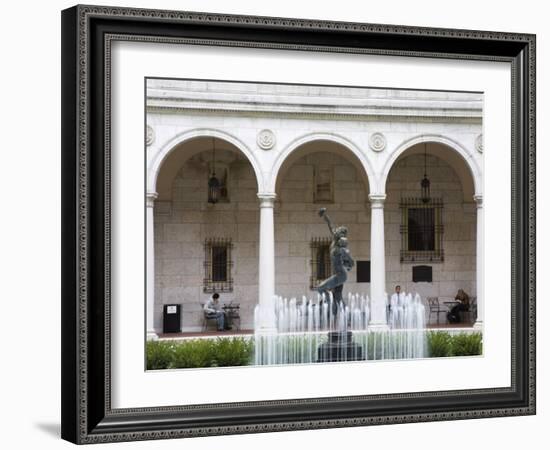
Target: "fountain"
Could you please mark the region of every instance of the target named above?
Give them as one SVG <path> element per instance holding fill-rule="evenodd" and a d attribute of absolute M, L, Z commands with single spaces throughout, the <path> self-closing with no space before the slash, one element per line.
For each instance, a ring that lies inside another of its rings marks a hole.
<path fill-rule="evenodd" d="M 425 321 L 425 309 L 419 295 L 401 294 L 395 304 L 385 302 L 390 305 L 388 313 L 388 328 L 381 330 L 377 327 L 373 329 L 369 326 L 371 301 L 367 295 L 349 293 L 346 301 L 338 305 L 336 315 L 331 314 L 335 301 L 330 293 L 327 300 L 319 293 L 315 299 L 303 296 L 299 302 L 295 297 L 290 299 L 276 296 L 271 306 L 276 328 L 264 333 L 261 328 L 261 316 L 262 306 L 257 305 L 255 309 L 255 365 L 315 363 L 319 362 L 422 358 L 426 356 Z"/>
<path fill-rule="evenodd" d="M 275 296 L 270 304 L 257 305 L 254 312 L 255 330 L 255 364 L 260 365 L 369 360 L 423 358 L 426 353 L 425 326 L 425 310 L 419 295 L 401 293 L 393 295 L 389 303 L 386 294 L 383 300 L 388 312 L 388 328 L 369 328 L 371 301 L 367 295 L 348 293 L 347 302 L 342 298 L 343 286 L 354 263 L 348 248 L 347 227 L 333 227 L 324 207 L 318 213 L 326 222 L 333 238 L 330 249 L 333 275 L 319 284 L 316 298 L 301 297 L 301 301 Z"/>

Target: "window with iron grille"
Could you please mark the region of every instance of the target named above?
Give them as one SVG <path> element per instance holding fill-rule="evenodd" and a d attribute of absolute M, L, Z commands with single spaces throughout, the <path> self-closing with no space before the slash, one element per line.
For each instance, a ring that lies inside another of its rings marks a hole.
<path fill-rule="evenodd" d="M 233 292 L 233 280 L 231 272 L 232 266 L 231 256 L 232 242 L 230 238 L 207 238 L 204 243 L 205 257 L 204 266 L 205 270 L 205 274 L 203 290 L 205 293 L 220 292 Z"/>
<path fill-rule="evenodd" d="M 442 214 L 443 204 L 442 199 L 431 198 L 426 202 L 419 198 L 406 198 L 401 200 L 400 206 L 402 215 L 402 220 L 400 230 L 402 239 L 400 260 L 403 262 L 415 262 L 420 261 L 441 262 L 444 260 L 443 241 L 443 231 Z"/>
<path fill-rule="evenodd" d="M 330 250 L 331 238 L 313 238 L 310 243 L 311 251 L 311 265 L 310 288 L 312 290 L 317 288 L 321 282 L 332 275 L 332 266 L 330 254 Z"/>

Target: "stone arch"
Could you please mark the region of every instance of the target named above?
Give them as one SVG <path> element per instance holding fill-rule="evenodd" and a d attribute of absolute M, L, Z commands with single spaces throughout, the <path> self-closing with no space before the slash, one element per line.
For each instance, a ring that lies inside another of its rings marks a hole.
<path fill-rule="evenodd" d="M 187 131 L 178 134 L 165 143 L 155 155 L 148 166 L 147 175 L 147 192 L 157 192 L 158 177 L 161 169 L 164 163 L 174 150 L 192 140 L 200 138 L 215 138 L 226 142 L 230 144 L 242 154 L 243 154 L 251 165 L 255 174 L 259 192 L 264 185 L 263 176 L 258 159 L 246 144 L 236 137 L 224 131 L 216 129 L 201 128 Z M 202 150 L 196 152 L 187 152 L 185 160 Z"/>
<path fill-rule="evenodd" d="M 456 172 L 460 180 L 463 189 L 464 201 L 470 202 L 474 201 L 474 196 L 481 196 L 483 193 L 483 180 L 481 168 L 475 159 L 474 155 L 459 143 L 446 136 L 431 134 L 416 136 L 403 142 L 395 148 L 385 163 L 382 170 L 380 178 L 380 190 L 384 192 L 390 172 L 397 160 L 404 154 L 419 144 L 426 143 L 432 143 L 441 144 L 443 148 L 450 151 L 439 154 L 429 153 L 447 162 Z"/>
<path fill-rule="evenodd" d="M 285 163 L 289 163 L 296 150 L 300 149 L 304 145 L 319 141 L 331 142 L 336 144 L 348 151 L 341 152 L 341 155 L 349 161 L 358 169 L 365 185 L 369 192 L 376 192 L 375 185 L 375 173 L 371 164 L 359 147 L 359 146 L 347 138 L 333 133 L 312 133 L 300 137 L 294 140 L 284 148 L 284 149 L 275 159 L 271 173 L 271 178 L 268 182 L 268 191 L 272 192 L 276 192 L 278 179 L 280 179 L 281 170 Z"/>

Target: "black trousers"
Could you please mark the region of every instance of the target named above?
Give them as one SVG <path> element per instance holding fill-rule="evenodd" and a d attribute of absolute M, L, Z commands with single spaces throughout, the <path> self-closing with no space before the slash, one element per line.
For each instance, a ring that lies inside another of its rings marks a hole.
<path fill-rule="evenodd" d="M 467 306 L 461 303 L 455 305 L 447 315 L 447 320 L 448 318 L 449 323 L 460 323 L 460 311 L 465 311 L 469 310 Z"/>

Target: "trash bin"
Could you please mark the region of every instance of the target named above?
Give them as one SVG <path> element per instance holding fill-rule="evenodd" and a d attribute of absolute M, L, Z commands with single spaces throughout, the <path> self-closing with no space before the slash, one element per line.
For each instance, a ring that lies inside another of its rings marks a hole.
<path fill-rule="evenodd" d="M 181 304 L 164 304 L 163 321 L 163 333 L 177 333 L 181 332 L 180 320 L 181 314 Z"/>

